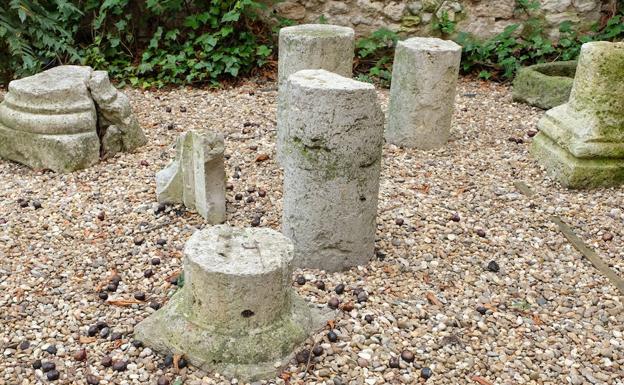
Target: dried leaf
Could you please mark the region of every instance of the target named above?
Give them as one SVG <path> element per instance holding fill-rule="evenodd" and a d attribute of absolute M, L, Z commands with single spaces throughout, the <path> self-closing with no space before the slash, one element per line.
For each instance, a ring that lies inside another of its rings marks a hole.
<path fill-rule="evenodd" d="M 95 290 L 96 292 L 100 292 L 104 286 L 106 286 L 110 281 L 113 276 L 117 275 L 117 273 L 116 269 L 114 269 L 110 271 L 105 279 L 99 282 L 96 286 Z"/>
<path fill-rule="evenodd" d="M 171 274 L 165 277 L 165 281 L 168 282 L 169 282 L 175 277 L 179 277 L 181 272 L 180 268 Z"/>
<path fill-rule="evenodd" d="M 179 372 L 179 362 L 182 357 L 182 355 L 178 354 L 174 354 L 173 359 L 173 365 L 177 373 L 178 370 Z"/>
<path fill-rule="evenodd" d="M 280 378 L 284 381 L 286 385 L 290 384 L 290 382 L 291 374 L 288 372 L 284 372 L 280 374 Z"/>
<path fill-rule="evenodd" d="M 544 323 L 541 319 L 538 314 L 533 314 L 532 317 L 533 322 L 537 325 L 543 325 Z"/>
<path fill-rule="evenodd" d="M 483 306 L 488 309 L 492 311 L 492 312 L 496 312 L 498 310 L 496 306 L 494 304 L 486 303 L 488 304 L 484 304 Z"/>
<path fill-rule="evenodd" d="M 117 299 L 115 300 L 110 300 L 106 302 L 109 304 L 115 306 L 130 306 L 134 304 L 139 304 L 142 302 L 137 300 L 131 299 Z"/>
<path fill-rule="evenodd" d="M 345 312 L 349 312 L 353 310 L 354 308 L 354 304 L 351 302 L 345 302 L 341 307 L 341 309 Z"/>
<path fill-rule="evenodd" d="M 330 329 L 334 329 L 335 325 L 335 320 L 331 319 L 327 321 L 327 325 L 328 325 Z"/>
<path fill-rule="evenodd" d="M 96 337 L 94 337 L 80 336 L 79 341 L 82 344 L 86 344 L 91 343 L 96 341 Z"/>
<path fill-rule="evenodd" d="M 113 344 L 114 349 L 116 349 L 120 348 L 123 344 L 124 343 L 123 340 L 119 339 L 121 340 L 115 340 Z"/>
<path fill-rule="evenodd" d="M 265 161 L 269 159 L 269 155 L 267 154 L 262 153 L 257 156 L 255 160 L 257 162 L 261 162 Z"/>
<path fill-rule="evenodd" d="M 473 375 L 472 377 L 471 375 L 471 380 L 472 380 L 482 385 L 493 385 L 493 383 L 492 383 L 486 379 L 479 376 Z"/>
<path fill-rule="evenodd" d="M 427 292 L 426 295 L 427 300 L 432 304 L 437 306 L 441 306 L 443 305 L 432 292 Z"/>

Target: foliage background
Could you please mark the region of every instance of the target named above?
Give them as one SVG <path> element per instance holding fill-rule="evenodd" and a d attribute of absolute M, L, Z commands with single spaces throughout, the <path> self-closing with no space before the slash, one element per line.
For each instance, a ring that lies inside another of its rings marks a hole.
<path fill-rule="evenodd" d="M 0 9 L 0 84 L 7 84 L 11 79 L 26 76 L 59 64 L 83 64 L 106 70 L 118 83 L 144 87 L 172 85 L 218 84 L 223 80 L 257 73 L 264 68 L 269 72 L 275 68 L 276 32 L 280 27 L 290 23 L 267 12 L 265 1 L 242 0 L 8 0 L 8 4 Z M 432 25 L 432 33 L 444 38 L 452 38 L 463 46 L 462 72 L 475 73 L 482 78 L 505 81 L 512 78 L 519 67 L 545 61 L 575 59 L 583 43 L 594 40 L 624 41 L 624 0 L 618 1 L 618 8 L 589 34 L 580 35 L 569 21 L 560 25 L 560 38 L 555 42 L 547 38 L 538 12 L 539 0 L 516 0 L 517 9 L 526 13 L 526 21 L 509 27 L 491 39 L 480 41 L 456 29 L 455 23 L 444 17 Z M 385 86 L 390 85 L 394 50 L 400 35 L 386 29 L 381 29 L 357 41 L 354 69 L 359 79 Z"/>
<path fill-rule="evenodd" d="M 265 5 L 253 0 L 70 0 L 9 0 L 8 7 L 0 9 L 0 76 L 5 83 L 12 78 L 25 76 L 59 64 L 84 64 L 106 70 L 120 81 L 142 86 L 173 84 L 215 83 L 220 79 L 249 73 L 253 70 L 266 64 L 273 51 L 271 27 L 258 18 Z M 271 25 L 280 26 L 279 20 Z"/>

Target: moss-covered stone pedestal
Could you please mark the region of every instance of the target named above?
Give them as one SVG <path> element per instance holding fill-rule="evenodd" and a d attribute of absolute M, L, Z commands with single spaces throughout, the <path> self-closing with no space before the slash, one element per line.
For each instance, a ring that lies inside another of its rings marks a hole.
<path fill-rule="evenodd" d="M 218 225 L 195 233 L 187 243 L 184 252 L 185 285 L 164 307 L 137 325 L 135 329 L 135 337 L 151 348 L 164 353 L 183 354 L 192 364 L 209 371 L 215 371 L 242 381 L 252 381 L 274 377 L 291 358 L 294 351 L 311 333 L 321 328 L 333 313 L 312 308 L 294 294 L 291 286 L 293 247 L 288 239 L 276 231 L 259 228 L 233 228 L 226 225 Z"/>
<path fill-rule="evenodd" d="M 592 42 L 583 45 L 569 101 L 565 104 L 548 110 L 538 124 L 540 131 L 533 142 L 532 153 L 552 177 L 561 182 L 564 186 L 572 188 L 582 188 L 619 185 L 624 182 L 624 43 Z"/>

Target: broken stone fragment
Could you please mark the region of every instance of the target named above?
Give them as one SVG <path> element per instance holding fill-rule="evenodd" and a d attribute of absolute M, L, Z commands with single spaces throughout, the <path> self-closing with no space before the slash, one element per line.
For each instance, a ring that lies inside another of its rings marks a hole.
<path fill-rule="evenodd" d="M 121 151 L 132 151 L 146 143 L 147 139 L 142 131 L 136 118 L 132 113 L 128 97 L 124 94 L 118 91 L 110 82 L 108 75 L 106 71 L 94 71 L 89 79 L 88 86 L 90 90 L 97 107 L 99 123 L 98 131 L 108 139 L 103 141 L 102 155 L 109 156 Z M 119 139 L 113 138 L 119 135 Z"/>
<path fill-rule="evenodd" d="M 208 371 L 214 371 L 245 382 L 273 378 L 288 363 L 297 347 L 313 332 L 321 328 L 334 311 L 320 311 L 304 302 L 291 287 L 293 248 L 289 240 L 277 231 L 265 228 L 235 228 L 225 225 L 217 225 L 195 232 L 186 244 L 184 251 L 184 268 L 185 284 L 164 307 L 135 326 L 135 337 L 149 347 L 163 353 L 183 354 L 191 363 Z"/>
<path fill-rule="evenodd" d="M 224 141 L 222 135 L 212 132 L 202 132 L 190 131 L 183 134 L 177 139 L 176 146 L 177 151 L 175 160 L 164 169 L 156 174 L 156 190 L 158 203 L 183 203 L 189 210 L 196 211 L 210 223 L 215 224 L 225 222 L 225 178 L 224 155 Z"/>
<path fill-rule="evenodd" d="M 99 160 L 102 146 L 106 155 L 111 155 L 118 151 L 132 150 L 145 143 L 146 139 L 131 111 L 129 102 L 127 97 L 112 87 L 105 72 L 95 70 L 86 66 L 59 66 L 35 75 L 10 82 L 6 96 L 0 105 L 0 157 L 19 162 L 35 169 L 48 169 L 58 172 L 70 172 L 91 166 Z M 96 92 L 90 91 L 92 86 Z"/>

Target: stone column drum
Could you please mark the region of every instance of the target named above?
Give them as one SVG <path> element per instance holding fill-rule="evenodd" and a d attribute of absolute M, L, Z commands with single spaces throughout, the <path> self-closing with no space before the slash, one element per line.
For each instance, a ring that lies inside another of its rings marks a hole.
<path fill-rule="evenodd" d="M 282 111 L 278 124 L 284 133 L 283 151 L 284 183 L 283 210 L 283 233 L 295 243 L 295 266 L 336 271 L 367 263 L 373 256 L 376 225 L 376 218 L 383 137 L 383 116 L 373 85 L 357 81 L 323 70 L 304 70 L 290 76 L 285 85 L 280 107 Z"/>
<path fill-rule="evenodd" d="M 291 242 L 281 234 L 271 229 L 257 228 L 233 228 L 227 225 L 218 225 L 196 232 L 187 243 L 184 252 L 184 264 L 185 284 L 165 306 L 136 326 L 135 337 L 151 348 L 164 353 L 183 354 L 191 363 L 208 371 L 214 371 L 244 381 L 252 381 L 274 377 L 281 366 L 287 363 L 294 349 L 307 338 L 310 333 L 323 326 L 331 312 L 312 309 L 295 294 L 291 287 L 292 274 L 293 248 Z"/>
<path fill-rule="evenodd" d="M 307 24 L 281 28 L 279 35 L 278 85 L 281 89 L 289 76 L 301 70 L 310 69 L 324 69 L 342 76 L 351 77 L 352 73 L 355 43 L 354 30 L 350 28 L 333 25 L 317 24 Z M 283 133 L 278 123 L 277 132 L 276 155 L 277 160 L 281 165 Z M 281 90 L 277 99 L 283 96 Z M 278 108 L 278 121 L 281 112 Z"/>
<path fill-rule="evenodd" d="M 0 156 L 26 165 L 36 169 L 48 169 L 58 172 L 70 172 L 85 168 L 94 164 L 101 158 L 110 157 L 121 151 L 133 151 L 146 143 L 147 139 L 131 109 L 129 98 L 118 90 L 111 84 L 106 71 L 94 71 L 91 67 L 67 65 L 58 66 L 32 76 L 10 82 L 4 101 L 0 105 Z"/>
<path fill-rule="evenodd" d="M 438 148 L 446 143 L 449 138 L 461 55 L 461 46 L 451 41 L 447 41 L 436 38 L 425 38 L 417 37 L 398 42 L 395 53 L 388 111 L 388 120 L 385 135 L 386 141 L 399 146 L 417 148 L 426 150 Z"/>
<path fill-rule="evenodd" d="M 88 167 L 98 162 L 100 155 L 100 143 L 96 129 L 97 113 L 87 85 L 93 69 L 88 67 L 72 66 L 63 66 L 28 77 L 10 82 L 4 101 L 0 105 L 0 156 L 29 166 L 36 169 L 50 169 L 57 172 L 69 172 Z"/>
<path fill-rule="evenodd" d="M 592 42 L 583 44 L 572 89 L 568 103 L 558 106 L 547 111 L 538 124 L 540 132 L 534 139 L 531 151 L 551 176 L 567 187 L 575 188 L 612 186 L 624 183 L 624 43 Z"/>
<path fill-rule="evenodd" d="M 324 69 L 351 78 L 355 43 L 353 29 L 334 25 L 318 24 L 306 24 L 282 28 L 279 33 L 278 81 L 280 86 L 294 73 L 305 69 Z"/>

